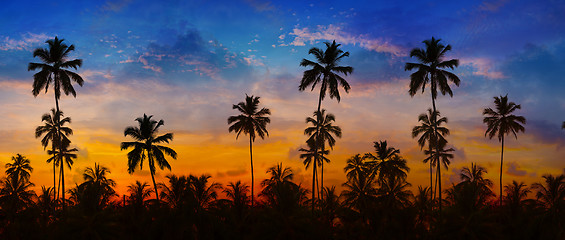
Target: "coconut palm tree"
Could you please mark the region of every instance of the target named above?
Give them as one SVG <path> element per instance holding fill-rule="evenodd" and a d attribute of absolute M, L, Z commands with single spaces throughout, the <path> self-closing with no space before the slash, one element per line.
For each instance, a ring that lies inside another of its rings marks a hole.
<path fill-rule="evenodd" d="M 494 195 L 491 189 L 493 182 L 489 179 L 484 178 L 484 176 L 487 172 L 486 168 L 485 168 L 474 163 L 471 163 L 471 168 L 465 167 L 461 170 L 460 178 L 463 182 L 459 184 L 467 184 L 472 186 L 475 191 L 476 203 L 482 204 L 482 203 L 486 202 L 487 198 Z"/>
<path fill-rule="evenodd" d="M 47 92 L 49 85 L 52 84 L 55 94 L 56 110 L 59 111 L 59 106 L 58 102 L 61 94 L 61 88 L 66 95 L 72 94 L 76 98 L 76 92 L 72 84 L 73 81 L 82 86 L 84 82 L 81 76 L 74 72 L 67 70 L 73 67 L 76 71 L 82 64 L 82 59 L 68 60 L 70 52 L 75 50 L 74 44 L 69 46 L 62 42 L 65 40 L 56 38 L 50 39 L 45 42 L 49 45 L 49 49 L 43 48 L 34 49 L 33 56 L 38 57 L 43 63 L 29 63 L 28 67 L 28 71 L 40 69 L 40 71 L 34 74 L 34 80 L 32 93 L 36 98 L 43 89 Z"/>
<path fill-rule="evenodd" d="M 444 45 L 440 43 L 441 39 L 436 39 L 433 37 L 430 39 L 422 41 L 426 45 L 426 49 L 418 48 L 411 49 L 410 56 L 415 57 L 420 63 L 405 63 L 405 71 L 417 70 L 410 75 L 411 79 L 409 89 L 409 93 L 412 97 L 421 89 L 423 93 L 427 84 L 430 85 L 432 101 L 432 106 L 433 112 L 437 112 L 435 100 L 437 97 L 438 87 L 442 95 L 449 94 L 452 98 L 453 94 L 448 82 L 450 81 L 459 87 L 460 81 L 459 77 L 451 72 L 443 70 L 447 68 L 453 69 L 458 66 L 459 62 L 458 59 L 452 59 L 444 61 L 445 54 L 451 50 L 451 45 Z M 441 198 L 440 200 L 440 212 L 441 210 Z M 433 127 L 438 128 L 435 124 Z M 436 151 L 440 152 L 437 148 Z"/>
<path fill-rule="evenodd" d="M 249 199 L 250 200 L 248 195 L 249 191 L 249 186 L 239 181 L 235 182 L 230 182 L 227 186 L 223 191 L 232 207 L 234 209 L 241 215 L 241 213 L 244 209 L 248 207 L 249 203 Z"/>
<path fill-rule="evenodd" d="M 506 96 L 494 97 L 495 109 L 490 108 L 486 108 L 482 111 L 484 116 L 483 123 L 487 124 L 487 129 L 485 133 L 485 138 L 488 134 L 489 139 L 492 139 L 495 135 L 501 143 L 501 156 L 500 179 L 499 185 L 500 189 L 500 204 L 502 205 L 503 196 L 502 187 L 503 187 L 502 180 L 503 164 L 504 142 L 504 136 L 512 133 L 517 140 L 517 133 L 526 131 L 522 124 L 526 124 L 526 119 L 522 116 L 517 116 L 512 113 L 516 110 L 521 109 L 520 105 L 513 102 L 509 102 L 506 94 Z"/>
<path fill-rule="evenodd" d="M 323 155 L 325 151 L 325 143 L 327 142 L 332 150 L 336 142 L 335 138 L 331 135 L 341 138 L 341 127 L 332 125 L 335 121 L 335 116 L 329 112 L 327 115 L 325 109 L 321 109 L 323 110 L 314 113 L 315 118 L 309 117 L 306 119 L 306 123 L 312 123 L 312 126 L 305 129 L 304 134 L 310 136 L 307 141 L 316 143 L 316 148 L 321 149 L 321 159 L 325 159 Z M 324 161 L 321 161 L 321 180 L 320 180 L 322 190 L 324 187 L 324 180 L 323 176 L 324 172 Z"/>
<path fill-rule="evenodd" d="M 329 150 L 322 151 L 322 150 L 316 147 L 314 142 L 310 141 L 309 140 L 308 144 L 309 149 L 300 148 L 299 151 L 304 153 L 300 154 L 300 159 L 304 159 L 303 163 L 307 170 L 312 164 L 312 170 L 313 174 L 312 179 L 312 211 L 314 211 L 315 201 L 316 186 L 317 186 L 316 182 L 317 176 L 317 167 L 321 165 L 323 161 L 329 162 L 328 158 L 323 155 L 329 155 Z"/>
<path fill-rule="evenodd" d="M 128 193 L 130 194 L 129 199 L 129 204 L 135 208 L 136 209 L 141 209 L 145 206 L 146 200 L 151 194 L 153 190 L 150 189 L 148 183 L 144 182 L 142 183 L 139 181 L 135 181 L 137 182 L 128 186 Z"/>
<path fill-rule="evenodd" d="M 251 165 L 251 175 L 252 179 L 251 184 L 251 204 L 253 207 L 254 199 L 254 178 L 252 150 L 252 143 L 254 142 L 257 135 L 263 139 L 264 139 L 265 135 L 269 135 L 266 126 L 270 121 L 268 115 L 272 114 L 268 108 L 261 108 L 259 111 L 260 97 L 249 96 L 246 94 L 245 102 L 241 102 L 236 105 L 233 105 L 233 109 L 236 109 L 242 114 L 228 117 L 229 132 L 237 132 L 236 141 L 242 132 L 249 136 L 250 159 Z"/>
<path fill-rule="evenodd" d="M 59 188 L 59 192 L 61 193 L 63 205 L 64 207 L 65 201 L 65 190 L 64 169 L 65 164 L 70 170 L 75 160 L 77 157 L 77 153 L 78 149 L 76 148 L 69 149 L 70 145 L 70 142 L 62 142 L 64 145 L 55 150 L 48 150 L 48 154 L 53 156 L 46 161 L 49 163 L 54 160 L 56 166 L 60 166 L 60 173 L 59 183 L 63 189 Z M 58 197 L 58 192 L 57 195 Z"/>
<path fill-rule="evenodd" d="M 368 176 L 370 167 L 368 163 L 367 162 L 365 157 L 360 155 L 361 154 L 357 154 L 347 159 L 346 166 L 344 170 L 346 173 L 347 180 L 355 178 L 358 178 L 363 175 Z"/>
<path fill-rule="evenodd" d="M 305 71 L 299 87 L 299 91 L 304 91 L 307 87 L 312 86 L 312 91 L 318 83 L 320 86 L 320 91 L 317 111 L 321 111 L 321 103 L 327 94 L 329 94 L 330 98 L 336 98 L 339 103 L 340 99 L 339 86 L 341 85 L 346 92 L 350 91 L 350 86 L 346 80 L 338 74 L 343 74 L 346 76 L 353 72 L 353 68 L 349 66 L 340 66 L 338 65 L 342 58 L 349 56 L 349 52 L 344 52 L 338 47 L 342 44 L 336 44 L 335 40 L 331 43 L 325 42 L 326 47 L 325 51 L 319 48 L 314 47 L 309 50 L 309 54 L 313 54 L 317 60 L 315 61 L 304 59 L 301 61 L 300 66 L 307 67 L 313 68 Z"/>
<path fill-rule="evenodd" d="M 446 141 L 444 136 L 449 135 L 449 130 L 445 127 L 439 126 L 443 123 L 447 123 L 448 119 L 445 117 L 439 117 L 441 116 L 439 112 L 433 112 L 431 108 L 428 109 L 428 114 L 423 113 L 419 115 L 418 119 L 421 125 L 413 127 L 412 132 L 412 137 L 415 138 L 419 136 L 418 140 L 418 144 L 422 150 L 424 146 L 428 145 L 428 150 L 431 151 L 436 137 L 441 141 Z M 432 161 L 424 160 L 424 163 L 430 162 L 430 191 L 434 190 L 433 189 L 433 176 L 432 170 L 433 166 Z M 433 193 L 429 195 L 432 197 Z M 437 127 L 437 133 L 435 130 Z"/>
<path fill-rule="evenodd" d="M 52 150 L 50 150 L 54 151 L 59 143 L 58 137 L 60 136 L 62 138 L 62 142 L 71 142 L 67 137 L 73 134 L 73 130 L 65 125 L 67 123 L 71 123 L 71 117 L 64 117 L 63 112 L 58 111 L 54 108 L 51 109 L 51 114 L 47 113 L 42 116 L 42 122 L 45 124 L 37 127 L 35 131 L 35 137 L 39 138 L 44 135 L 45 136 L 41 139 L 41 143 L 45 150 L 51 141 Z M 57 184 L 56 183 L 56 161 L 53 161 L 53 178 L 54 180 L 53 189 L 56 193 Z"/>
<path fill-rule="evenodd" d="M 269 205 L 284 214 L 288 214 L 292 211 L 296 210 L 299 206 L 305 202 L 307 191 L 300 186 L 292 182 L 294 174 L 291 168 L 287 167 L 283 167 L 282 162 L 268 169 L 266 173 L 270 175 L 269 179 L 265 179 L 260 183 L 263 189 L 259 195 L 264 197 Z"/>
<path fill-rule="evenodd" d="M 160 187 L 163 189 L 161 195 L 162 193 L 161 199 L 165 200 L 173 209 L 178 209 L 182 207 L 188 201 L 189 197 L 189 189 L 190 179 L 185 176 L 177 176 L 173 174 L 171 175 L 167 175 L 166 177 L 168 180 L 168 186 L 164 184 L 160 184 Z"/>
<path fill-rule="evenodd" d="M 6 169 L 5 172 L 8 178 L 19 179 L 21 178 L 25 180 L 29 180 L 30 176 L 30 174 L 33 170 L 33 169 L 30 164 L 30 160 L 26 158 L 26 157 L 19 154 L 15 155 L 17 156 L 12 156 L 12 163 L 6 163 L 5 166 Z"/>
<path fill-rule="evenodd" d="M 378 182 L 381 183 L 386 180 L 392 178 L 398 178 L 405 179 L 409 170 L 406 164 L 406 160 L 399 156 L 400 152 L 399 150 L 392 147 L 388 147 L 387 140 L 384 141 L 374 142 L 375 154 L 369 153 L 366 154 L 365 157 L 373 161 L 368 163 L 373 167 L 374 174 L 376 174 Z"/>
<path fill-rule="evenodd" d="M 437 145 L 430 150 L 425 150 L 425 154 L 429 156 L 425 161 L 432 161 L 433 165 L 437 166 L 436 177 L 436 181 L 437 181 L 436 185 L 438 188 L 437 192 L 439 197 L 439 207 L 441 212 L 442 201 L 441 172 L 441 165 L 444 165 L 445 169 L 447 170 L 450 163 L 450 159 L 454 159 L 453 151 L 456 151 L 452 148 L 446 149 L 447 141 L 439 141 Z"/>
<path fill-rule="evenodd" d="M 108 168 L 100 165 L 100 164 L 95 163 L 94 168 L 88 167 L 85 170 L 83 174 L 83 178 L 85 182 L 80 185 L 91 188 L 98 193 L 97 196 L 101 201 L 97 201 L 102 204 L 106 204 L 111 196 L 115 195 L 114 187 L 116 186 L 116 182 L 112 179 L 107 178 L 107 176 L 110 172 Z"/>
<path fill-rule="evenodd" d="M 29 189 L 35 185 L 27 179 L 23 178 L 15 178 L 10 177 L 0 180 L 0 205 L 1 209 L 8 213 L 10 217 L 14 217 L 16 213 L 30 205 L 33 204 L 33 198 L 35 197 L 35 193 L 33 190 Z"/>
<path fill-rule="evenodd" d="M 218 196 L 217 191 L 221 189 L 221 185 L 218 183 L 213 183 L 209 184 L 210 175 L 202 175 L 198 177 L 193 175 L 188 176 L 190 180 L 189 187 L 189 191 L 193 194 L 195 202 L 196 211 L 201 212 L 211 207 L 216 200 Z"/>
<path fill-rule="evenodd" d="M 130 136 L 136 141 L 132 142 L 121 142 L 121 150 L 126 150 L 130 148 L 134 148 L 128 153 L 128 173 L 133 174 L 138 166 L 141 171 L 142 169 L 144 160 L 147 159 L 157 201 L 159 201 L 159 197 L 157 187 L 154 176 L 156 170 L 155 163 L 162 170 L 165 168 L 172 169 L 164 155 L 167 155 L 177 160 L 177 153 L 171 148 L 157 144 L 168 143 L 173 139 L 173 133 L 167 133 L 163 135 L 157 136 L 158 130 L 160 126 L 165 125 L 163 120 L 156 121 L 151 119 L 153 116 L 144 115 L 134 120 L 138 122 L 139 126 L 129 126 L 124 131 L 124 136 Z"/>
<path fill-rule="evenodd" d="M 557 176 L 549 175 L 544 175 L 545 183 L 534 183 L 533 188 L 537 190 L 536 196 L 541 202 L 544 206 L 549 211 L 556 213 L 561 213 L 561 211 L 565 211 L 565 175 L 563 174 Z"/>
<path fill-rule="evenodd" d="M 526 187 L 528 186 L 522 182 L 518 183 L 518 182 L 514 180 L 511 184 L 504 186 L 504 189 L 506 193 L 506 195 L 504 199 L 505 201 L 505 205 L 508 206 L 512 213 L 518 213 L 522 208 L 524 202 L 527 197 L 527 195 L 531 192 L 530 188 Z"/>

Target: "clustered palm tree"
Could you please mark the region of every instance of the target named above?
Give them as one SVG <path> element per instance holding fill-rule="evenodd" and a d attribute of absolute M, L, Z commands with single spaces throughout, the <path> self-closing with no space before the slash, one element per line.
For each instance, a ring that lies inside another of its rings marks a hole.
<path fill-rule="evenodd" d="M 254 142 L 257 135 L 262 139 L 269 134 L 265 126 L 271 121 L 268 115 L 272 114 L 268 108 L 263 108 L 259 109 L 260 97 L 246 96 L 245 102 L 241 102 L 236 105 L 233 105 L 233 109 L 236 109 L 242 114 L 228 117 L 228 126 L 230 123 L 229 132 L 237 132 L 236 139 L 237 139 L 241 133 L 249 136 L 249 141 L 251 173 L 252 178 L 251 183 L 251 203 L 253 206 L 254 198 L 254 182 L 253 159 L 252 143 Z"/>

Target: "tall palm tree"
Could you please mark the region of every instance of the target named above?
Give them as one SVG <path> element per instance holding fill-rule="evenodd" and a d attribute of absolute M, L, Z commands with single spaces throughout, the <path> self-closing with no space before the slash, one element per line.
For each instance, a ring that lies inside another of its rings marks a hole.
<path fill-rule="evenodd" d="M 423 113 L 419 115 L 418 119 L 421 125 L 413 127 L 412 132 L 412 137 L 415 138 L 419 136 L 418 140 L 418 144 L 422 150 L 424 146 L 428 145 L 428 149 L 430 152 L 437 137 L 441 141 L 446 141 L 444 136 L 449 135 L 449 130 L 445 127 L 439 126 L 443 123 L 447 123 L 448 119 L 445 117 L 439 117 L 441 116 L 439 112 L 433 112 L 431 108 L 428 109 L 428 114 Z M 430 191 L 433 191 L 433 176 L 432 170 L 433 166 L 432 161 L 427 160 L 424 160 L 424 164 L 425 163 L 429 162 L 430 166 Z M 429 195 L 432 197 L 433 193 Z M 434 130 L 437 129 L 437 132 Z"/>
<path fill-rule="evenodd" d="M 305 129 L 304 134 L 310 136 L 307 141 L 314 142 L 318 145 L 315 147 L 321 149 L 321 158 L 324 159 L 323 155 L 325 151 L 325 143 L 327 142 L 332 150 L 336 142 L 335 138 L 331 135 L 341 138 L 341 127 L 332 125 L 335 121 L 335 116 L 330 113 L 326 114 L 325 108 L 320 111 L 314 112 L 314 116 L 317 118 L 308 117 L 305 122 L 313 125 Z M 324 180 L 323 176 L 324 172 L 324 161 L 321 161 L 321 180 L 320 180 L 322 190 L 324 187 Z"/>
<path fill-rule="evenodd" d="M 8 178 L 17 179 L 29 180 L 30 176 L 30 174 L 33 170 L 33 169 L 30 164 L 30 160 L 26 158 L 26 157 L 19 154 L 15 155 L 17 156 L 12 156 L 12 163 L 6 163 L 5 166 L 6 169 L 5 172 Z"/>
<path fill-rule="evenodd" d="M 325 150 L 325 152 L 320 149 L 316 147 L 314 142 L 308 141 L 309 149 L 300 148 L 299 151 L 304 153 L 300 154 L 300 159 L 304 159 L 303 163 L 307 170 L 312 164 L 312 170 L 313 174 L 312 179 L 312 211 L 314 211 L 315 201 L 316 186 L 317 172 L 317 167 L 321 165 L 323 161 L 329 162 L 328 158 L 323 155 L 329 155 L 329 150 Z"/>
<path fill-rule="evenodd" d="M 236 141 L 242 132 L 249 136 L 250 155 L 251 167 L 251 174 L 252 178 L 251 185 L 251 204 L 253 207 L 254 197 L 254 173 L 253 168 L 252 145 L 257 135 L 263 139 L 264 139 L 265 135 L 269 135 L 266 126 L 270 121 L 268 115 L 272 114 L 268 108 L 261 108 L 259 111 L 260 97 L 249 96 L 246 94 L 245 102 L 241 102 L 236 105 L 233 105 L 233 109 L 236 109 L 242 114 L 234 116 L 230 116 L 227 121 L 229 126 L 229 132 L 237 132 Z"/>
<path fill-rule="evenodd" d="M 325 51 L 319 48 L 314 47 L 309 50 L 309 54 L 313 54 L 317 60 L 315 61 L 304 59 L 301 61 L 300 66 L 307 67 L 313 68 L 305 71 L 299 87 L 299 91 L 303 91 L 311 85 L 313 91 L 317 84 L 320 84 L 320 92 L 317 111 L 321 111 L 321 103 L 327 94 L 329 94 L 330 98 L 336 98 L 339 103 L 340 99 L 339 86 L 341 85 L 347 93 L 350 89 L 350 84 L 339 74 L 343 74 L 346 76 L 353 72 L 353 68 L 349 66 L 340 66 L 338 65 L 342 58 L 349 56 L 349 52 L 344 52 L 338 47 L 342 44 L 336 44 L 335 40 L 331 43 L 325 42 L 326 47 Z"/>
<path fill-rule="evenodd" d="M 434 161 L 431 163 L 437 167 L 436 178 L 438 190 L 433 192 L 437 192 L 439 197 L 439 207 L 441 212 L 442 201 L 441 172 L 441 165 L 444 165 L 445 169 L 447 170 L 450 163 L 450 159 L 454 159 L 453 151 L 456 151 L 452 148 L 446 149 L 447 141 L 439 141 L 436 146 L 436 147 L 428 151 L 426 149 L 425 154 L 429 156 L 425 161 Z"/>
<path fill-rule="evenodd" d="M 50 150 L 54 151 L 59 143 L 58 137 L 60 136 L 63 140 L 60 142 L 71 142 L 67 137 L 73 134 L 72 129 L 64 125 L 67 123 L 71 123 L 71 117 L 64 117 L 63 112 L 58 111 L 54 108 L 51 109 L 51 114 L 47 113 L 42 116 L 42 122 L 45 124 L 37 127 L 35 131 L 35 137 L 39 138 L 44 135 L 45 136 L 41 139 L 41 143 L 45 150 L 51 141 L 52 150 Z M 56 161 L 53 161 L 53 178 L 54 180 L 53 189 L 56 193 L 57 184 L 56 183 Z"/>
<path fill-rule="evenodd" d="M 526 124 L 526 119 L 522 116 L 517 116 L 513 114 L 514 110 L 521 109 L 521 106 L 513 102 L 509 102 L 507 95 L 506 96 L 494 97 L 495 109 L 490 108 L 486 108 L 482 111 L 484 116 L 483 123 L 487 124 L 487 129 L 485 133 L 485 137 L 488 136 L 491 140 L 495 135 L 501 143 L 501 156 L 500 179 L 499 185 L 500 189 L 500 203 L 502 206 L 503 194 L 502 190 L 503 186 L 502 181 L 503 164 L 504 142 L 504 136 L 512 133 L 517 140 L 517 133 L 526 131 L 522 124 Z"/>
<path fill-rule="evenodd" d="M 56 110 L 59 111 L 59 106 L 58 102 L 61 94 L 61 88 L 66 95 L 72 94 L 76 98 L 76 92 L 71 84 L 74 82 L 82 86 L 84 82 L 81 76 L 74 72 L 67 70 L 73 67 L 76 71 L 82 64 L 82 59 L 67 60 L 71 51 L 75 50 L 74 44 L 69 46 L 62 42 L 65 40 L 56 38 L 50 39 L 45 42 L 49 45 L 49 49 L 43 48 L 34 49 L 33 56 L 38 57 L 43 63 L 29 63 L 28 67 L 28 71 L 40 69 L 40 71 L 34 74 L 34 80 L 32 93 L 36 98 L 43 89 L 47 92 L 49 85 L 52 84 L 54 89 L 55 94 Z"/>
<path fill-rule="evenodd" d="M 177 153 L 171 148 L 157 144 L 164 143 L 169 143 L 173 138 L 173 133 L 167 133 L 163 135 L 157 136 L 158 130 L 160 126 L 165 125 L 163 120 L 156 121 L 151 119 L 153 116 L 144 115 L 134 120 L 138 122 L 139 126 L 129 126 L 124 131 L 124 136 L 130 136 L 136 141 L 132 142 L 121 142 L 121 150 L 126 150 L 133 147 L 133 148 L 128 154 L 128 173 L 133 174 L 137 167 L 142 170 L 144 160 L 147 159 L 157 201 L 159 201 L 159 197 L 157 187 L 154 176 L 156 170 L 155 161 L 162 171 L 164 168 L 171 169 L 171 167 L 165 157 L 166 154 L 174 159 L 177 159 Z"/>
<path fill-rule="evenodd" d="M 59 189 L 59 191 L 61 194 L 63 202 L 63 207 L 65 203 L 65 190 L 64 169 L 65 164 L 70 170 L 76 158 L 77 158 L 77 154 L 75 153 L 79 150 L 76 148 L 69 149 L 70 145 L 70 142 L 62 142 L 64 145 L 55 150 L 48 150 L 48 154 L 53 156 L 46 161 L 49 163 L 54 160 L 56 166 L 60 166 L 60 173 L 59 184 L 62 185 Z M 58 192 L 57 195 L 58 197 Z"/>
<path fill-rule="evenodd" d="M 374 142 L 375 154 L 369 153 L 366 154 L 365 157 L 373 161 L 368 164 L 372 165 L 374 173 L 377 177 L 378 182 L 382 183 L 386 180 L 393 178 L 405 179 L 409 170 L 406 163 L 406 160 L 399 156 L 400 151 L 392 147 L 388 147 L 387 140 L 384 141 Z"/>
<path fill-rule="evenodd" d="M 409 89 L 409 94 L 413 97 L 420 89 L 424 92 L 426 84 L 430 84 L 432 101 L 433 112 L 437 112 L 435 101 L 437 97 L 438 87 L 442 95 L 449 94 L 452 98 L 453 94 L 448 82 L 450 81 L 459 87 L 460 81 L 459 77 L 451 72 L 443 70 L 447 68 L 453 69 L 459 65 L 459 59 L 452 59 L 444 61 L 445 54 L 451 50 L 451 45 L 444 45 L 440 43 L 441 39 L 436 39 L 433 37 L 430 39 L 422 41 L 426 45 L 426 49 L 418 48 L 411 49 L 410 56 L 415 57 L 420 63 L 405 63 L 405 71 L 417 70 L 409 76 L 411 79 Z M 433 127 L 437 130 L 437 125 L 433 125 Z M 441 210 L 441 197 L 439 209 Z M 439 148 L 435 150 L 439 152 Z"/>

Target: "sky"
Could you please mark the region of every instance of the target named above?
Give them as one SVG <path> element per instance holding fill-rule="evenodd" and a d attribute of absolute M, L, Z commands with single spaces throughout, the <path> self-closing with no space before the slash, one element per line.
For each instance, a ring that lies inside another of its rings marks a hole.
<path fill-rule="evenodd" d="M 324 42 L 335 40 L 342 50 L 351 53 L 339 63 L 355 69 L 346 79 L 352 87 L 348 94 L 341 89 L 341 102 L 326 97 L 321 106 L 336 116 L 336 123 L 344 132 L 329 156 L 331 163 L 325 166 L 324 185 L 335 185 L 339 190 L 346 179 L 343 169 L 348 157 L 373 151 L 373 142 L 385 140 L 405 157 L 411 170 L 407 180 L 414 186 L 427 186 L 429 181 L 428 165 L 422 163 L 424 155 L 411 135 L 411 129 L 418 124 L 418 116 L 432 106 L 428 90 L 413 97 L 408 94 L 409 72 L 404 71 L 404 63 L 416 61 L 408 56 L 411 49 L 424 47 L 422 41 L 434 37 L 453 47 L 446 59 L 459 59 L 461 65 L 452 71 L 462 79 L 459 87 L 451 85 L 454 96 L 438 96 L 437 106 L 442 115 L 448 118 L 449 146 L 455 149 L 455 156 L 448 170 L 443 170 L 443 187 L 459 181 L 459 171 L 473 162 L 488 168 L 487 177 L 497 183 L 500 169 L 500 144 L 497 139 L 485 139 L 482 109 L 494 106 L 493 96 L 505 96 L 522 107 L 515 113 L 527 118 L 526 132 L 505 141 L 504 182 L 522 181 L 528 184 L 542 181 L 543 174 L 562 174 L 565 170 L 565 131 L 560 129 L 565 117 L 565 1 L 552 1 L 269 1 L 247 0 L 223 1 L 159 1 L 118 0 L 110 1 L 7 1 L 0 11 L 0 166 L 4 166 L 17 153 L 28 156 L 34 169 L 31 180 L 37 187 L 53 185 L 52 165 L 45 163 L 48 156 L 34 134 L 34 129 L 41 124 L 41 116 L 55 106 L 52 88 L 36 97 L 31 94 L 34 71 L 27 71 L 27 63 L 41 61 L 31 55 L 34 49 L 48 46 L 44 42 L 57 36 L 76 47 L 69 59 L 81 58 L 84 64 L 77 71 L 85 81 L 84 86 L 75 85 L 77 97 L 61 96 L 61 110 L 72 119 L 72 146 L 80 150 L 71 170 L 65 169 L 66 188 L 82 182 L 82 172 L 96 163 L 108 167 L 120 193 L 137 180 L 150 182 L 148 167 L 127 174 L 127 152 L 119 149 L 120 142 L 132 140 L 123 134 L 125 127 L 136 125 L 135 119 L 146 114 L 165 121 L 159 133 L 174 133 L 174 139 L 170 145 L 178 154 L 178 160 L 169 159 L 172 170 L 157 170 L 157 182 L 166 182 L 166 175 L 209 174 L 213 182 L 225 183 L 240 180 L 250 184 L 249 144 L 247 139 L 228 132 L 227 117 L 239 114 L 231 106 L 244 100 L 246 94 L 260 97 L 261 105 L 270 109 L 269 137 L 256 140 L 253 146 L 256 190 L 269 167 L 279 163 L 294 169 L 296 181 L 308 188 L 313 173 L 300 162 L 298 149 L 305 146 L 305 119 L 316 111 L 318 91 L 297 91 L 305 68 L 298 65 L 302 59 L 315 59 L 307 52 L 312 47 L 325 48 Z"/>

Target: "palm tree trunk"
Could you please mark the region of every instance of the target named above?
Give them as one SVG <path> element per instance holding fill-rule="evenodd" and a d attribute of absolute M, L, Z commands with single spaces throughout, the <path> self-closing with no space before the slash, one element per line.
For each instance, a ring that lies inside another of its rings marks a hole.
<path fill-rule="evenodd" d="M 56 189 L 57 189 L 56 182 L 56 161 L 57 160 L 53 159 L 53 174 L 54 186 L 53 184 L 54 197 L 55 197 L 57 192 Z M 55 153 L 55 145 L 53 141 L 52 144 L 52 152 Z"/>
<path fill-rule="evenodd" d="M 316 160 L 315 158 L 313 164 L 312 162 L 313 167 L 313 171 L 312 188 L 312 199 L 311 197 L 312 205 L 312 214 L 314 214 L 315 202 L 315 194 L 316 190 L 315 186 L 316 168 Z M 316 156 L 315 157 L 316 159 Z"/>
<path fill-rule="evenodd" d="M 251 207 L 253 207 L 254 203 L 254 173 L 253 166 L 252 149 L 252 138 L 250 134 L 249 145 L 250 143 L 250 153 L 251 171 L 251 175 L 252 179 L 251 184 Z"/>
<path fill-rule="evenodd" d="M 440 214 L 441 216 L 442 204 L 441 177 L 441 165 L 439 157 L 439 145 L 436 140 L 436 143 L 435 145 L 437 158 L 438 172 L 435 174 L 438 174 L 439 181 L 438 182 L 438 188 L 439 203 L 438 201 Z M 432 117 L 433 118 L 437 112 L 436 108 L 434 92 L 436 92 L 436 88 L 434 78 L 432 73 L 431 81 L 432 81 L 430 85 L 431 85 L 432 99 L 433 110 Z M 434 135 L 437 134 L 437 118 L 434 122 L 433 120 Z M 437 139 L 435 136 L 433 138 Z"/>
<path fill-rule="evenodd" d="M 503 196 L 502 188 L 503 188 L 502 176 L 503 172 L 503 162 L 504 144 L 504 135 L 502 135 L 501 146 L 501 159 L 500 176 L 500 183 L 499 181 L 500 187 L 500 206 L 502 206 Z"/>
<path fill-rule="evenodd" d="M 159 202 L 159 198 L 158 191 L 156 185 L 155 179 L 154 177 L 154 173 L 151 169 L 153 168 L 151 167 L 150 166 L 150 171 L 152 179 L 152 180 L 154 187 L 156 198 L 157 202 Z"/>
<path fill-rule="evenodd" d="M 61 176 L 62 188 L 61 192 L 62 196 L 62 203 L 63 211 L 65 208 L 65 188 L 64 171 L 64 164 L 62 156 L 61 157 L 61 161 L 62 159 L 61 166 Z"/>

